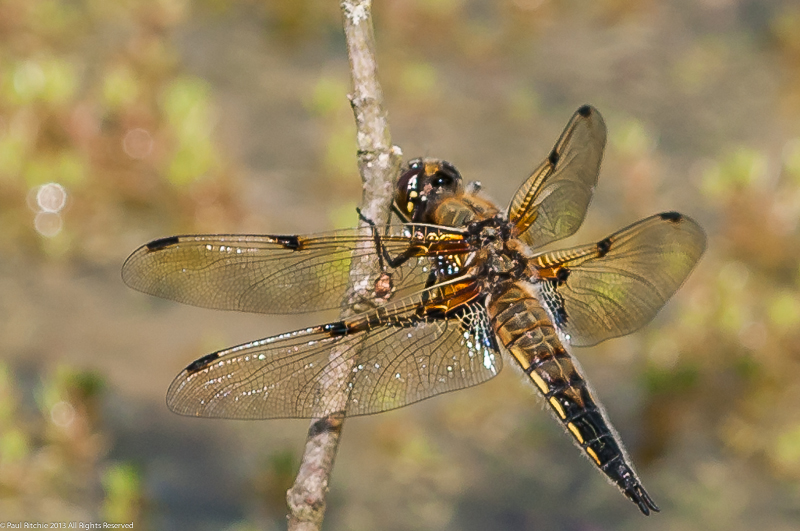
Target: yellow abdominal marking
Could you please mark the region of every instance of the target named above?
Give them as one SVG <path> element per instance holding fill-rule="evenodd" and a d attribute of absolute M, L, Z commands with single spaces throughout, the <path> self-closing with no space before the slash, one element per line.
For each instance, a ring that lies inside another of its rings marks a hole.
<path fill-rule="evenodd" d="M 526 370 L 531 366 L 525 355 L 515 349 L 511 349 L 511 353 L 518 362 L 523 370 L 528 371 Z"/>
<path fill-rule="evenodd" d="M 580 445 L 584 442 L 584 439 L 577 427 L 576 428 L 575 424 L 570 422 L 567 425 L 568 428 L 573 435 Z"/>
<path fill-rule="evenodd" d="M 549 401 L 551 405 L 556 412 L 559 416 L 560 418 L 564 419 L 566 415 L 563 408 L 556 398 L 557 397 L 551 397 Z"/>
<path fill-rule="evenodd" d="M 594 460 L 598 466 L 600 466 L 600 462 L 599 458 L 592 448 L 588 447 L 585 450 Z"/>
<path fill-rule="evenodd" d="M 409 192 L 408 197 L 411 199 L 417 198 L 418 194 L 417 192 L 412 190 L 412 191 Z"/>
<path fill-rule="evenodd" d="M 407 210 L 410 214 L 413 210 L 413 203 L 409 201 L 407 204 Z"/>
<path fill-rule="evenodd" d="M 535 372 L 531 372 L 530 377 L 539 388 L 543 394 L 546 394 L 549 390 L 548 386 L 540 376 Z"/>

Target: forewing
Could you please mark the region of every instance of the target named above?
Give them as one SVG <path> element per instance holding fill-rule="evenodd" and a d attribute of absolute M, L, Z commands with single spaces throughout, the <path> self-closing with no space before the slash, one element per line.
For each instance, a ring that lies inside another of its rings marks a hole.
<path fill-rule="evenodd" d="M 595 108 L 585 105 L 576 111 L 548 157 L 515 193 L 508 209 L 509 220 L 517 226 L 521 239 L 534 249 L 574 233 L 582 223 L 596 184 L 606 139 L 606 128 L 601 115 Z"/>
<path fill-rule="evenodd" d="M 346 287 L 352 261 L 376 255 L 375 231 L 379 232 L 382 245 L 391 256 L 408 252 L 411 241 L 407 235 L 409 226 L 394 226 L 386 235 L 382 229 L 366 227 L 307 236 L 214 235 L 177 236 L 153 241 L 136 250 L 125 262 L 122 272 L 123 279 L 128 286 L 149 294 L 201 307 L 261 313 L 298 313 L 339 307 Z M 419 256 L 410 259 L 397 268 L 388 268 L 395 289 L 408 293 L 422 289 L 428 277 L 429 259 Z M 426 234 L 441 232 L 446 229 L 426 228 Z"/>
<path fill-rule="evenodd" d="M 651 320 L 686 279 L 704 251 L 706 240 L 704 232 L 694 220 L 674 212 L 667 212 L 644 219 L 594 244 L 536 255 L 532 262 L 539 271 L 539 280 L 535 281 L 541 296 L 560 330 L 569 336 L 570 343 L 581 346 L 593 345 L 606 339 L 631 333 Z"/>
<path fill-rule="evenodd" d="M 313 418 L 344 410 L 351 416 L 375 413 L 400 407 L 438 394 L 479 384 L 493 377 L 501 368 L 501 360 L 485 308 L 481 302 L 473 301 L 463 305 L 449 317 L 431 315 L 420 317 L 417 310 L 425 304 L 420 297 L 413 297 L 342 322 L 305 329 L 245 344 L 201 358 L 178 375 L 169 388 L 167 402 L 171 410 L 182 415 L 234 419 Z"/>

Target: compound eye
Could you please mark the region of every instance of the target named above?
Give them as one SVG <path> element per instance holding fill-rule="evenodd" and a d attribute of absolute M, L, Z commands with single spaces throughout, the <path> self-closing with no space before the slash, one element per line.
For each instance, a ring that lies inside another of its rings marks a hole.
<path fill-rule="evenodd" d="M 437 173 L 432 182 L 433 186 L 438 187 L 446 187 L 451 186 L 453 182 L 453 178 L 447 174 Z"/>
<path fill-rule="evenodd" d="M 414 159 L 409 162 L 408 169 L 399 177 L 395 190 L 395 201 L 398 207 L 407 213 L 411 214 L 419 200 L 419 179 L 423 163 L 421 159 Z"/>

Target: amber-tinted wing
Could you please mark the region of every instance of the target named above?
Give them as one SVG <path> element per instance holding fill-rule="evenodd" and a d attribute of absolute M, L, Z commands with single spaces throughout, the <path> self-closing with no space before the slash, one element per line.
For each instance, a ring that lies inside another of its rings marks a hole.
<path fill-rule="evenodd" d="M 581 346 L 592 345 L 606 339 L 631 333 L 651 320 L 684 281 L 704 251 L 706 240 L 704 232 L 694 220 L 675 212 L 667 212 L 644 219 L 594 244 L 540 254 L 533 257 L 532 262 L 538 270 L 539 279 L 532 278 L 539 288 L 540 295 L 558 327 L 569 337 L 570 343 Z"/>
<path fill-rule="evenodd" d="M 201 307 L 262 313 L 297 313 L 335 308 L 339 306 L 347 285 L 351 261 L 377 253 L 374 230 L 380 234 L 381 244 L 391 256 L 403 254 L 413 245 L 412 254 L 418 254 L 396 269 L 389 268 L 395 288 L 405 294 L 421 290 L 428 277 L 429 260 L 424 255 L 430 244 L 435 242 L 441 252 L 458 253 L 471 251 L 455 229 L 416 225 L 399 225 L 385 230 L 366 227 L 307 236 L 216 235 L 176 236 L 153 241 L 136 250 L 125 262 L 122 272 L 123 279 L 128 286 L 149 294 Z M 408 234 L 420 234 L 415 241 Z M 437 244 L 439 238 L 447 240 Z"/>
<path fill-rule="evenodd" d="M 582 223 L 596 184 L 606 139 L 606 128 L 601 115 L 595 108 L 585 105 L 576 111 L 550 154 L 517 191 L 512 199 L 508 209 L 509 220 L 517 225 L 521 239 L 534 249 L 573 234 Z"/>
<path fill-rule="evenodd" d="M 419 308 L 444 301 L 438 286 L 427 291 L 427 303 L 419 294 L 344 321 L 283 334 L 211 354 L 193 363 L 177 376 L 169 388 L 167 402 L 171 410 L 182 415 L 233 419 L 312 418 L 344 410 L 349 416 L 375 413 L 403 406 L 438 394 L 479 384 L 493 377 L 501 368 L 501 360 L 484 305 L 477 300 L 470 301 L 448 316 L 436 312 L 420 315 Z M 476 282 L 465 291 L 476 294 Z"/>

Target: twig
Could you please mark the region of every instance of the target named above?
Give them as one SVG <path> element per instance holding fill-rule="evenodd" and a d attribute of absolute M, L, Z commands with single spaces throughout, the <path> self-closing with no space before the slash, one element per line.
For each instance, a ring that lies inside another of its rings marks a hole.
<path fill-rule="evenodd" d="M 392 180 L 400 165 L 400 151 L 392 146 L 381 88 L 378 81 L 371 7 L 371 0 L 347 0 L 341 3 L 344 27 L 353 82 L 353 92 L 349 97 L 354 113 L 357 129 L 358 164 L 363 184 L 361 209 L 365 217 L 378 225 L 385 224 L 388 220 L 393 191 Z M 294 484 L 287 494 L 290 531 L 308 531 L 321 529 L 326 507 L 325 498 L 343 425 L 348 395 L 342 382 L 350 375 L 349 367 L 340 365 L 341 369 L 337 374 L 328 374 L 325 381 L 320 383 L 320 391 L 326 404 L 338 404 L 342 411 L 312 421 L 299 471 Z M 375 299 L 373 287 L 363 279 L 375 278 L 378 269 L 377 258 L 352 261 L 350 273 L 350 286 L 343 304 L 343 317 Z M 329 356 L 335 357 L 340 355 L 335 349 Z"/>

